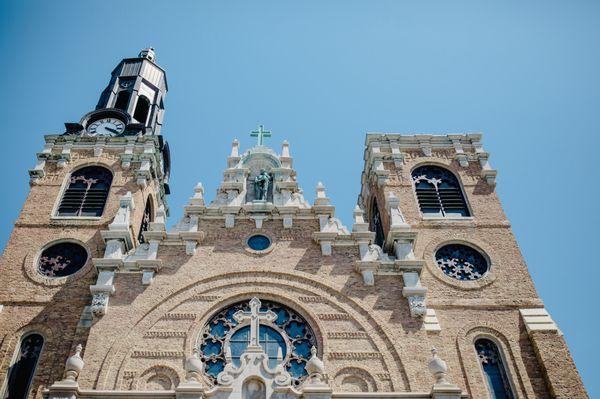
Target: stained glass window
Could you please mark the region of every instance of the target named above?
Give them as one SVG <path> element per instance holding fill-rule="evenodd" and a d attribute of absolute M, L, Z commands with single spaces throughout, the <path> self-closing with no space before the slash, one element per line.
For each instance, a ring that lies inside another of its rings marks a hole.
<path fill-rule="evenodd" d="M 149 225 L 153 220 L 153 215 L 152 208 L 151 197 L 148 197 L 146 201 L 146 205 L 144 210 L 144 214 L 143 214 L 139 232 L 138 235 L 138 242 L 142 243 L 146 241 L 144 238 L 143 233 L 149 229 Z"/>
<path fill-rule="evenodd" d="M 370 222 L 370 230 L 376 232 L 375 240 L 375 244 L 382 248 L 385 241 L 385 237 L 381 217 L 377 203 L 375 199 L 373 201 Z"/>
<path fill-rule="evenodd" d="M 487 272 L 489 268 L 488 262 L 480 252 L 468 246 L 459 244 L 450 244 L 442 247 L 437 251 L 435 256 L 437 265 L 445 274 L 458 280 L 468 281 L 471 280 L 477 280 L 483 277 Z"/>
<path fill-rule="evenodd" d="M 285 368 L 291 374 L 294 385 L 299 385 L 307 375 L 305 368 L 306 363 L 310 357 L 310 350 L 313 346 L 318 347 L 316 338 L 310 326 L 301 316 L 291 309 L 281 304 L 264 300 L 260 309 L 263 312 L 269 310 L 275 313 L 278 317 L 272 322 L 261 322 L 259 329 L 259 343 L 268 356 L 270 368 L 277 365 L 277 353 L 279 348 L 281 349 Z M 249 326 L 239 327 L 233 316 L 238 310 L 249 311 L 249 301 L 244 301 L 232 305 L 220 311 L 211 318 L 204 328 L 198 340 L 202 360 L 205 365 L 205 372 L 214 383 L 218 374 L 224 369 L 226 363 L 225 354 L 226 345 L 230 347 L 234 365 L 240 365 L 240 357 L 248 345 L 249 341 Z"/>
<path fill-rule="evenodd" d="M 424 215 L 437 216 L 470 216 L 461 187 L 455 175 L 449 171 L 440 167 L 430 165 L 426 165 L 417 168 L 412 172 L 412 176 L 418 201 L 421 211 Z"/>
<path fill-rule="evenodd" d="M 252 249 L 257 251 L 261 251 L 267 249 L 271 244 L 271 242 L 269 238 L 263 235 L 253 235 L 247 240 L 248 246 Z"/>
<path fill-rule="evenodd" d="M 9 369 L 8 374 L 7 392 L 5 394 L 4 399 L 26 399 L 28 395 L 41 351 L 43 346 L 44 340 L 42 336 L 34 333 L 24 337 L 21 341 L 17 358 L 13 364 Z"/>
<path fill-rule="evenodd" d="M 38 263 L 38 272 L 47 277 L 64 277 L 73 274 L 82 268 L 88 260 L 88 254 L 85 248 L 77 243 L 69 242 L 62 242 L 53 245 L 45 249 L 40 256 Z"/>
<path fill-rule="evenodd" d="M 481 338 L 475 342 L 475 347 L 481 367 L 485 376 L 491 399 L 512 399 L 514 398 L 507 374 L 500 355 L 499 350 L 496 344 L 490 340 Z"/>
<path fill-rule="evenodd" d="M 62 197 L 58 210 L 58 216 L 101 216 L 103 212 L 112 181 L 112 173 L 103 167 L 91 166 L 82 168 L 72 173 L 70 177 L 69 184 Z"/>

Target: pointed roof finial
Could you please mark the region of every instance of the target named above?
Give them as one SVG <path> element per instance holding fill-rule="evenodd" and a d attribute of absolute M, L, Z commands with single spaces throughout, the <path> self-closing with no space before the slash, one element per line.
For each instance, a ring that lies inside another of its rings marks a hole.
<path fill-rule="evenodd" d="M 152 62 L 155 62 L 156 55 L 153 47 L 147 47 L 149 48 L 142 49 L 139 54 L 139 58 L 143 58 L 147 59 Z"/>

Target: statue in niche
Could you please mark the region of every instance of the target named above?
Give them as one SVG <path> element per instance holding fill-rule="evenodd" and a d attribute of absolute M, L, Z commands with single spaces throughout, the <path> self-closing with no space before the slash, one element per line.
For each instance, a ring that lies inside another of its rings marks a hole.
<path fill-rule="evenodd" d="M 260 380 L 254 379 L 250 379 L 244 383 L 242 399 L 266 399 L 266 392 L 265 385 Z"/>
<path fill-rule="evenodd" d="M 254 180 L 254 184 L 255 200 L 267 201 L 267 198 L 270 181 L 270 177 L 263 168 L 261 169 L 260 174 L 256 176 Z"/>

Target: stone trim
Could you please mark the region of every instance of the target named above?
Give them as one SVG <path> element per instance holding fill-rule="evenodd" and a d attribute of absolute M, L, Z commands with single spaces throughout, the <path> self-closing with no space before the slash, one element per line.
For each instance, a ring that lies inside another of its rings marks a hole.
<path fill-rule="evenodd" d="M 317 314 L 317 317 L 321 320 L 327 321 L 340 320 L 351 320 L 350 316 L 346 313 L 330 313 L 328 314 Z"/>
<path fill-rule="evenodd" d="M 161 358 L 171 358 L 182 359 L 186 356 L 183 351 L 152 351 L 140 350 L 136 350 L 132 352 L 131 357 L 136 358 L 154 358 L 152 359 Z"/>
<path fill-rule="evenodd" d="M 172 312 L 174 313 L 167 313 L 161 317 L 163 318 L 161 319 L 168 320 L 196 320 L 197 316 L 195 313 L 178 313 Z"/>
<path fill-rule="evenodd" d="M 533 331 L 549 331 L 560 332 L 558 327 L 545 308 L 532 308 L 528 309 L 520 309 L 519 311 L 523 319 L 526 328 L 528 333 L 530 333 Z"/>
<path fill-rule="evenodd" d="M 148 331 L 144 334 L 144 338 L 186 338 L 187 336 L 187 332 L 185 331 Z"/>
<path fill-rule="evenodd" d="M 378 352 L 330 352 L 328 355 L 328 359 L 333 360 L 359 360 L 378 359 L 382 359 L 382 354 Z"/>
<path fill-rule="evenodd" d="M 330 339 L 338 339 L 342 340 L 353 339 L 370 339 L 369 335 L 365 332 L 328 332 L 326 336 Z"/>

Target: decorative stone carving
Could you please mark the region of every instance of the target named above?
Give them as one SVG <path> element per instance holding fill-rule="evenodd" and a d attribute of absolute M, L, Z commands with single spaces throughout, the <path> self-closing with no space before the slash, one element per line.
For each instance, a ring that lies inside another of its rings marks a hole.
<path fill-rule="evenodd" d="M 403 277 L 404 285 L 402 293 L 408 299 L 411 316 L 416 317 L 422 317 L 426 315 L 425 297 L 427 290 L 426 288 L 421 286 L 419 273 L 416 271 L 406 271 L 402 273 Z"/>
<path fill-rule="evenodd" d="M 98 317 L 103 316 L 106 312 L 108 307 L 109 295 L 107 292 L 98 292 L 93 295 L 91 306 L 91 310 L 94 317 Z"/>

